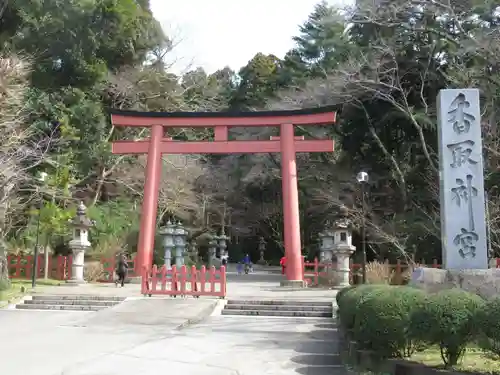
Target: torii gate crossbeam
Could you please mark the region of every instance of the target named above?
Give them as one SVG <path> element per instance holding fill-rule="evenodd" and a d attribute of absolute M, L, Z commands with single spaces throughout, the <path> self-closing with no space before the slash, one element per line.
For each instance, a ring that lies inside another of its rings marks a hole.
<path fill-rule="evenodd" d="M 115 141 L 112 145 L 112 154 L 147 154 L 147 162 L 136 265 L 139 272 L 145 267 L 149 269 L 152 264 L 157 211 L 157 205 L 161 174 L 161 154 L 221 154 L 244 153 L 281 153 L 282 182 L 284 219 L 284 234 L 285 254 L 287 258 L 287 268 L 286 277 L 289 282 L 303 282 L 297 178 L 296 152 L 332 152 L 334 148 L 333 140 L 306 140 L 302 137 L 294 137 L 294 125 L 306 126 L 310 125 L 331 124 L 335 123 L 336 113 L 332 108 L 316 108 L 312 109 L 291 111 L 222 113 L 216 112 L 186 112 L 172 113 L 113 111 L 111 117 L 114 126 L 151 127 L 151 138 L 139 141 Z M 215 141 L 180 142 L 164 137 L 164 127 L 214 127 Z M 228 140 L 228 128 L 233 127 L 255 127 L 257 126 L 280 126 L 280 136 L 265 140 Z"/>

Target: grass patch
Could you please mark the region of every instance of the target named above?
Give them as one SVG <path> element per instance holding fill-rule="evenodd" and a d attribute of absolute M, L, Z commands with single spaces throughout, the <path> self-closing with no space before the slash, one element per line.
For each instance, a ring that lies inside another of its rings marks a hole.
<path fill-rule="evenodd" d="M 65 281 L 50 279 L 37 279 L 36 281 L 36 285 L 39 286 L 58 286 L 62 285 Z M 31 288 L 32 281 L 31 280 L 23 279 L 15 279 L 17 280 L 12 280 L 12 284 L 15 285 L 23 286 L 27 286 Z"/>
<path fill-rule="evenodd" d="M 13 303 L 20 299 L 26 294 L 32 291 L 31 284 L 31 280 L 20 279 L 12 280 L 11 286 L 9 290 L 0 291 L 0 308 L 4 307 L 11 303 Z M 64 281 L 48 279 L 37 279 L 37 286 L 57 286 L 61 285 Z"/>
<path fill-rule="evenodd" d="M 472 372 L 496 375 L 500 374 L 499 364 L 500 362 L 500 358 L 485 352 L 478 348 L 472 347 L 468 347 L 465 355 L 460 364 L 453 366 L 454 370 L 465 372 Z M 410 359 L 416 362 L 422 363 L 426 365 L 438 368 L 444 368 L 439 348 L 430 348 L 426 350 L 415 354 Z"/>

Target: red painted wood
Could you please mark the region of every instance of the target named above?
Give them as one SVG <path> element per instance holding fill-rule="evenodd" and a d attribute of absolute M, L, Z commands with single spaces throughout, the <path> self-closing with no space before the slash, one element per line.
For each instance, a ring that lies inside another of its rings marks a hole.
<path fill-rule="evenodd" d="M 228 139 L 228 127 L 226 126 L 216 126 L 214 129 L 214 135 L 215 141 L 227 141 Z"/>
<path fill-rule="evenodd" d="M 271 136 L 270 139 L 272 141 L 279 141 L 281 139 L 280 136 Z M 294 136 L 294 140 L 297 141 L 301 141 L 305 139 L 304 136 Z"/>
<path fill-rule="evenodd" d="M 162 141 L 160 148 L 162 154 L 211 154 L 252 153 L 278 153 L 281 151 L 280 140 L 268 141 L 213 141 L 215 142 L 204 141 L 176 142 Z M 147 154 L 149 149 L 149 140 L 141 141 L 116 141 L 112 143 L 112 154 Z M 304 152 L 334 152 L 334 140 L 295 140 L 295 151 L 299 153 Z"/>
<path fill-rule="evenodd" d="M 198 271 L 195 266 L 190 267 L 182 266 L 179 270 L 175 265 L 168 271 L 165 266 L 159 267 L 155 265 L 149 270 L 144 266 L 141 287 L 142 294 L 147 295 L 191 296 L 196 297 L 203 296 L 226 297 L 226 268 L 222 267 L 218 270 L 213 267 L 208 271 L 208 281 L 207 278 L 207 271 L 204 265 Z"/>
<path fill-rule="evenodd" d="M 263 116 L 241 117 L 238 114 L 233 117 L 167 117 L 141 117 L 140 113 L 136 116 L 116 114 L 111 114 L 111 121 L 114 126 L 122 126 L 149 127 L 155 125 L 160 125 L 170 127 L 212 127 L 217 126 L 238 127 L 243 126 L 247 127 L 260 126 L 277 126 L 283 123 L 292 123 L 296 125 L 309 125 L 332 124 L 336 122 L 336 112 L 327 112 L 323 113 L 311 113 L 276 116 Z"/>

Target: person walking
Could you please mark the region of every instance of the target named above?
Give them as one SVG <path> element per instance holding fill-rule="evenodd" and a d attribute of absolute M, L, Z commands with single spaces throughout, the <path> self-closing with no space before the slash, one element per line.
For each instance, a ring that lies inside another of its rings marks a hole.
<path fill-rule="evenodd" d="M 123 254 L 119 257 L 116 269 L 116 273 L 118 277 L 118 278 L 116 282 L 116 286 L 121 285 L 121 287 L 124 287 L 125 280 L 128 272 L 128 265 L 127 258 L 125 254 Z"/>
<path fill-rule="evenodd" d="M 282 268 L 282 275 L 285 275 L 286 269 L 286 258 L 287 257 L 283 256 L 280 261 L 280 265 Z"/>

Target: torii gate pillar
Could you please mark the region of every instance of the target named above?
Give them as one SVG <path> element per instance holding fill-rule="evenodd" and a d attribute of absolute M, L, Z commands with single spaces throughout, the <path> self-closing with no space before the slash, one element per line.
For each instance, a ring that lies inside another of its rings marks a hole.
<path fill-rule="evenodd" d="M 284 228 L 284 241 L 286 261 L 286 284 L 292 286 L 294 283 L 303 284 L 303 277 L 301 247 L 299 205 L 296 157 L 294 138 L 294 128 L 293 124 L 280 124 L 281 157 L 283 206 Z"/>

